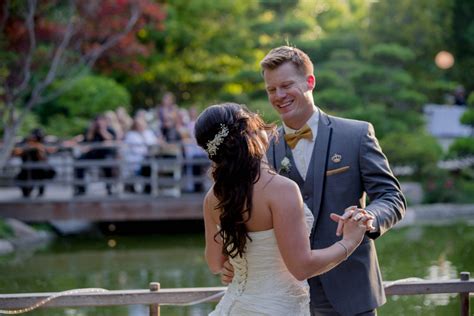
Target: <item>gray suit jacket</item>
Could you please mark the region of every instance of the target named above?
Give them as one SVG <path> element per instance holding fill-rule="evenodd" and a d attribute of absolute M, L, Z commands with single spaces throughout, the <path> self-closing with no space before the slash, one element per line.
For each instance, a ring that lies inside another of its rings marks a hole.
<path fill-rule="evenodd" d="M 305 182 L 298 172 L 292 154 L 283 137 L 284 132 L 281 127 L 278 142 L 272 142 L 267 153 L 268 161 L 277 171 L 282 169 L 281 162 L 286 156 L 291 162 L 291 169 L 286 173 L 279 172 L 292 179 L 299 185 L 304 201 L 314 214 L 315 222 L 311 236 L 311 244 L 313 249 L 328 247 L 341 238 L 335 235 L 337 224 L 330 219 L 329 213 L 343 214 L 345 208 L 355 204 L 372 212 L 376 218 L 377 233 L 367 234 L 361 244 L 349 259 L 330 271 L 318 277 L 329 301 L 341 315 L 352 315 L 376 308 L 386 302 L 375 246 L 373 239 L 383 234 L 404 217 L 406 205 L 405 199 L 374 134 L 374 129 L 370 123 L 346 119 L 330 116 L 321 111 L 316 141 Z M 312 299 L 314 299 L 315 278 L 309 280 Z M 366 205 L 367 196 L 370 203 Z"/>

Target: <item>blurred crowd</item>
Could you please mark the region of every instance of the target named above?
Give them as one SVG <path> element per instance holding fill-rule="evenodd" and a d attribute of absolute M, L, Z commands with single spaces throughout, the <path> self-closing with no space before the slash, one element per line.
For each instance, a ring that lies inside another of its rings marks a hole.
<path fill-rule="evenodd" d="M 115 159 L 119 157 L 125 162 L 123 172 L 125 178 L 134 176 L 151 177 L 151 169 L 149 163 L 143 163 L 148 158 L 153 158 L 157 153 L 151 149 L 165 146 L 172 144 L 177 147 L 184 158 L 208 157 L 204 151 L 196 144 L 194 136 L 194 126 L 198 113 L 196 108 L 181 108 L 176 104 L 174 95 L 168 91 L 163 97 L 161 104 L 149 110 L 140 109 L 132 116 L 122 107 L 99 114 L 91 121 L 88 127 L 83 133 L 61 143 L 62 148 L 80 148 L 74 158 L 78 161 Z M 15 148 L 13 155 L 21 157 L 23 162 L 32 161 L 47 161 L 47 155 L 53 152 L 45 145 L 43 131 L 36 129 Z M 42 180 L 54 177 L 54 170 L 46 166 L 36 168 L 24 167 L 17 176 L 17 180 Z M 87 188 L 84 180 L 88 167 L 79 163 L 74 169 L 74 176 L 76 184 L 74 188 L 74 195 L 82 195 L 86 193 Z M 149 183 L 138 188 L 134 183 L 127 183 L 124 188 L 126 192 L 135 193 L 139 189 L 144 193 L 151 193 L 151 187 Z M 99 169 L 105 179 L 112 179 L 117 176 L 116 168 L 109 166 L 104 166 Z M 189 166 L 182 172 L 196 175 L 202 173 L 201 168 Z M 21 186 L 23 197 L 29 197 L 34 187 L 30 186 Z M 106 181 L 107 194 L 113 194 L 113 181 Z M 201 189 L 191 183 L 185 187 L 185 191 L 197 191 Z M 44 195 L 44 186 L 39 186 L 38 196 Z M 53 170 L 45 173 L 44 170 Z M 33 156 L 31 152 L 36 152 Z"/>

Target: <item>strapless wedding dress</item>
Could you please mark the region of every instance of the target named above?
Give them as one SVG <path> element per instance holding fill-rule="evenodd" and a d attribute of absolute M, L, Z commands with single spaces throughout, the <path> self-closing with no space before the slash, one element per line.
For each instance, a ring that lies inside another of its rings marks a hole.
<path fill-rule="evenodd" d="M 288 270 L 281 256 L 273 229 L 248 233 L 253 241 L 248 241 L 244 255 L 229 259 L 234 268 L 234 275 L 232 283 L 228 287 L 226 293 L 210 316 L 237 315 L 243 315 L 300 316 L 310 316 L 309 301 L 309 287 L 307 281 L 298 281 Z M 308 232 L 310 233 L 314 220 L 312 213 L 305 205 L 305 213 Z"/>

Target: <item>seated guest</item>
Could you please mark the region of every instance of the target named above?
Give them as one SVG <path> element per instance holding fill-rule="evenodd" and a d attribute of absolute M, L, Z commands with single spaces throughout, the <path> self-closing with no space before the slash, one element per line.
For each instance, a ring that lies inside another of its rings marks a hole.
<path fill-rule="evenodd" d="M 52 151 L 47 149 L 44 143 L 44 134 L 42 130 L 38 128 L 31 130 L 30 136 L 28 135 L 24 143 L 19 147 L 14 149 L 13 154 L 21 157 L 23 163 L 43 162 L 44 164 L 47 160 L 47 155 Z M 52 167 L 43 165 L 38 167 L 27 166 L 23 166 L 20 172 L 15 179 L 22 181 L 30 181 L 52 179 L 56 173 Z M 29 197 L 36 185 L 29 185 L 21 185 L 21 189 L 23 197 Z M 43 196 L 45 191 L 45 185 L 41 184 L 37 185 L 38 191 L 38 196 Z"/>

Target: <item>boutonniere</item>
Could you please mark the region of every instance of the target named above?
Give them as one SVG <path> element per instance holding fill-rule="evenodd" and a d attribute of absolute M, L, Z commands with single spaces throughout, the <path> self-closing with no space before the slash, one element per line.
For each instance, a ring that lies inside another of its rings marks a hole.
<path fill-rule="evenodd" d="M 279 172 L 280 173 L 282 172 L 289 173 L 291 169 L 291 162 L 288 157 L 284 157 L 281 162 L 280 165 L 281 166 Z"/>

